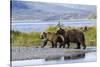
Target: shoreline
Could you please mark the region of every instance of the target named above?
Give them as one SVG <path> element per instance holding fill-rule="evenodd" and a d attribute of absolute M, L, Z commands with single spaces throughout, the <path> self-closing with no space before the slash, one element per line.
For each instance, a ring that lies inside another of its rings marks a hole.
<path fill-rule="evenodd" d="M 12 53 L 11 60 L 11 61 L 15 61 L 24 60 L 39 59 L 42 59 L 50 57 L 54 57 L 58 56 L 56 57 L 67 56 L 71 56 L 75 55 L 82 54 L 90 52 L 95 52 L 96 51 L 96 47 L 89 47 L 86 49 L 85 50 L 81 49 L 74 49 L 70 48 L 72 49 L 62 48 L 40 48 L 26 47 L 12 47 L 11 50 L 12 50 L 11 53 L 12 51 L 11 55 Z"/>

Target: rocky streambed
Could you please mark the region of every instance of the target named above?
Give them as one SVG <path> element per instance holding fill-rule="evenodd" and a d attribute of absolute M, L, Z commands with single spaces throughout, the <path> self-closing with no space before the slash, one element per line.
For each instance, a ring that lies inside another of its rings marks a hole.
<path fill-rule="evenodd" d="M 36 59 L 41 59 L 50 58 L 54 57 L 52 58 L 56 57 L 69 56 L 75 56 L 90 52 L 96 52 L 96 47 L 89 47 L 86 49 L 85 50 L 81 49 L 74 49 L 60 48 L 41 48 L 27 47 L 12 47 L 11 50 L 11 61 L 27 60 Z"/>

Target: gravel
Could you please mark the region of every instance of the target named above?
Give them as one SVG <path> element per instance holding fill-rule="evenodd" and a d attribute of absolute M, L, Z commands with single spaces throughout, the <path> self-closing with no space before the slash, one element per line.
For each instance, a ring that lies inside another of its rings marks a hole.
<path fill-rule="evenodd" d="M 80 49 L 74 49 L 60 48 L 41 48 L 27 47 L 12 47 L 11 50 L 11 61 L 22 60 L 36 59 L 41 59 L 54 56 L 70 56 L 78 54 L 82 54 L 86 52 L 96 51 L 96 48 L 95 50 L 92 48 L 87 48 L 86 50 Z"/>

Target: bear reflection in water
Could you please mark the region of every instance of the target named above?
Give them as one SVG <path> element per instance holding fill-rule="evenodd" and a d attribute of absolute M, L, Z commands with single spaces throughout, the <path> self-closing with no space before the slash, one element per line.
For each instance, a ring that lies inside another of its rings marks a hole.
<path fill-rule="evenodd" d="M 76 59 L 85 58 L 85 53 L 81 54 L 80 54 L 69 56 L 57 56 L 49 57 L 45 58 L 45 61 L 49 61 L 60 60 L 67 60 Z"/>

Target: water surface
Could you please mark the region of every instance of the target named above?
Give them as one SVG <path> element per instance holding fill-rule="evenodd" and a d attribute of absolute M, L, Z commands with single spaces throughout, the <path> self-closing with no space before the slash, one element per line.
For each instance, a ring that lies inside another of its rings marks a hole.
<path fill-rule="evenodd" d="M 96 61 L 96 52 L 89 52 L 90 53 L 82 54 L 82 55 L 73 56 L 73 57 L 72 56 L 71 57 L 62 56 L 62 57 L 53 57 L 53 58 L 48 58 L 48 59 L 32 59 L 32 60 L 21 60 L 21 61 L 12 61 L 12 67 L 18 67 L 18 66 L 34 66 L 34 65 L 45 65 L 45 64 L 65 64 L 65 63 L 82 63 L 82 62 L 95 62 Z M 72 58 L 71 57 L 72 57 Z"/>
<path fill-rule="evenodd" d="M 41 32 L 45 30 L 46 30 L 46 28 L 50 25 L 52 25 L 57 26 L 58 22 L 20 22 L 20 21 L 16 23 L 14 22 L 11 23 L 12 27 L 12 30 L 15 30 L 23 32 L 33 32 L 31 31 Z M 61 22 L 61 24 L 63 24 L 65 26 L 95 26 L 96 25 L 96 21 L 91 20 L 93 21 L 86 20 L 82 20 L 80 21 L 71 21 Z"/>

